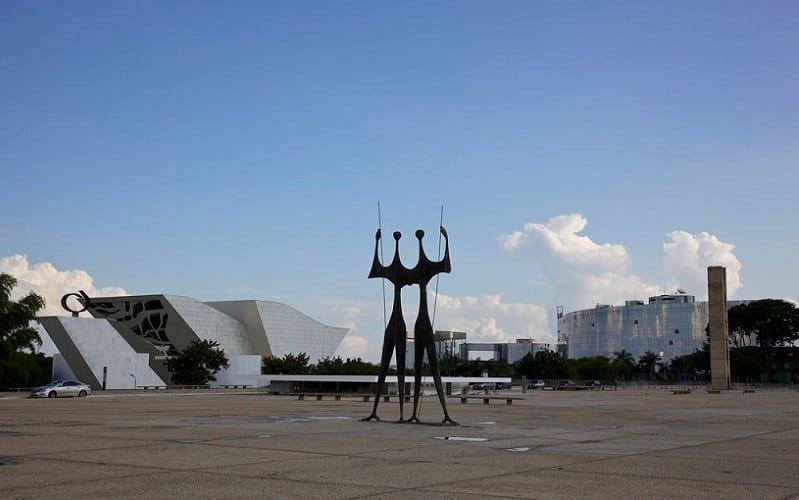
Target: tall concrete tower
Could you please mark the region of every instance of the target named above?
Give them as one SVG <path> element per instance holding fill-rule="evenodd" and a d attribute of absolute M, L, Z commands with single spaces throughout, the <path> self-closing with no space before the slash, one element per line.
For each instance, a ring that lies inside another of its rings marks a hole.
<path fill-rule="evenodd" d="M 730 365 L 728 335 L 728 316 L 727 301 L 726 268 L 719 266 L 709 266 L 708 271 L 709 328 L 710 341 L 711 390 L 725 390 L 730 389 Z"/>

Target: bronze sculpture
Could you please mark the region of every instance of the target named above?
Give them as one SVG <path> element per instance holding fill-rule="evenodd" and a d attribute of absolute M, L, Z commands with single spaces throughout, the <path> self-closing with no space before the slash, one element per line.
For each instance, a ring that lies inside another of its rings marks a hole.
<path fill-rule="evenodd" d="M 380 420 L 376 413 L 378 404 L 390 363 L 393 351 L 396 351 L 398 387 L 400 410 L 400 417 L 399 422 L 403 422 L 404 387 L 406 344 L 406 325 L 403 317 L 401 299 L 401 289 L 409 283 L 410 270 L 401 263 L 399 249 L 400 232 L 394 232 L 395 248 L 394 258 L 389 266 L 383 266 L 380 262 L 378 255 L 379 244 L 382 230 L 378 229 L 375 236 L 375 251 L 371 270 L 368 277 L 373 279 L 378 277 L 388 279 L 394 286 L 394 294 L 392 312 L 384 333 L 384 336 L 380 367 L 373 410 L 371 414 L 362 420 Z"/>
<path fill-rule="evenodd" d="M 424 355 L 426 352 L 434 382 L 435 388 L 444 413 L 442 424 L 458 425 L 450 417 L 448 413 L 441 378 L 438 367 L 432 324 L 430 320 L 427 303 L 427 285 L 434 276 L 440 273 L 451 273 L 448 236 L 444 227 L 440 225 L 440 230 L 445 240 L 445 254 L 443 260 L 436 262 L 430 261 L 425 254 L 422 242 L 424 231 L 417 229 L 416 234 L 419 244 L 419 261 L 410 274 L 410 283 L 419 285 L 419 309 L 414 329 L 414 390 L 413 413 L 410 421 L 419 423 L 417 414 L 421 388 L 421 372 Z"/>
<path fill-rule="evenodd" d="M 368 278 L 386 278 L 395 286 L 391 316 L 385 329 L 380 368 L 375 395 L 375 400 L 372 413 L 362 420 L 380 420 L 376 413 L 393 352 L 396 352 L 398 389 L 400 409 L 400 422 L 404 422 L 405 374 L 406 346 L 406 326 L 402 312 L 401 291 L 404 286 L 417 284 L 420 292 L 419 310 L 415 326 L 414 353 L 414 389 L 413 416 L 407 421 L 419 423 L 418 414 L 421 388 L 422 366 L 424 355 L 428 357 L 438 397 L 444 413 L 442 424 L 458 425 L 448 415 L 441 377 L 438 368 L 432 325 L 428 311 L 427 298 L 427 286 L 430 280 L 439 273 L 449 273 L 451 269 L 448 236 L 444 226 L 439 226 L 446 243 L 444 258 L 440 261 L 430 261 L 425 254 L 422 243 L 424 232 L 420 230 L 416 231 L 419 247 L 419 260 L 413 269 L 406 268 L 402 263 L 399 256 L 399 241 L 402 233 L 394 232 L 395 252 L 392 262 L 389 266 L 382 265 L 378 255 L 378 250 L 381 238 L 381 229 L 377 230 L 375 237 L 375 248 L 372 266 Z"/>

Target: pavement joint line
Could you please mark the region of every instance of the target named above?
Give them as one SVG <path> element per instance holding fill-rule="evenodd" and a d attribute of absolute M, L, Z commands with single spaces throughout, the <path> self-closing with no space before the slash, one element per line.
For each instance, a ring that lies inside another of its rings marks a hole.
<path fill-rule="evenodd" d="M 136 465 L 121 463 L 113 463 L 71 458 L 47 457 L 28 457 L 31 458 L 55 462 L 76 463 L 120 468 L 129 467 L 134 467 L 138 469 L 146 469 L 156 473 L 195 472 L 224 475 L 235 475 L 245 477 L 251 477 L 246 475 L 236 474 L 231 474 L 223 472 L 214 472 L 215 467 L 217 470 L 220 466 L 216 465 L 186 468 L 178 468 L 162 466 Z M 278 459 L 248 461 L 239 463 L 233 463 L 224 465 L 223 467 L 231 467 L 267 464 L 286 460 L 277 458 Z M 147 473 L 137 474 L 140 475 L 147 475 Z"/>
<path fill-rule="evenodd" d="M 199 471 L 210 475 L 214 475 L 232 477 L 238 477 L 244 479 L 267 479 L 284 481 L 302 484 L 319 485 L 344 486 L 367 486 L 371 487 L 384 488 L 386 491 L 381 492 L 364 496 L 355 496 L 347 498 L 368 498 L 375 495 L 383 495 L 403 491 L 406 489 L 389 486 L 376 485 L 365 485 L 357 483 L 347 483 L 324 481 L 309 479 L 299 479 L 279 476 L 286 473 L 275 473 L 263 475 L 264 476 L 218 472 L 210 471 Z"/>
<path fill-rule="evenodd" d="M 706 484 L 731 485 L 750 486 L 754 484 L 760 486 L 781 487 L 785 486 L 773 483 L 761 482 L 754 483 L 749 481 L 722 481 L 704 478 L 700 479 L 679 477 L 675 476 L 653 476 L 659 480 L 669 480 L 691 482 Z M 603 475 L 602 473 L 589 471 L 573 470 L 567 470 L 570 466 L 579 464 L 569 464 L 560 467 L 561 469 L 570 474 L 595 475 Z M 625 477 L 647 479 L 654 479 L 651 475 L 636 473 L 623 473 L 618 476 Z"/>
<path fill-rule="evenodd" d="M 443 492 L 432 487 L 410 487 L 408 488 L 396 489 L 395 491 L 369 494 L 351 498 L 356 499 L 367 499 L 385 495 L 388 493 L 407 493 L 418 492 L 435 493 L 439 494 Z M 535 498 L 527 496 L 518 497 L 480 492 L 479 494 L 473 493 L 458 493 L 458 498 L 467 497 L 482 498 L 511 499 L 524 498 L 527 500 L 535 500 Z"/>
<path fill-rule="evenodd" d="M 144 469 L 149 469 L 155 471 L 160 471 L 171 472 L 174 470 L 166 468 L 144 465 L 134 465 L 118 463 L 101 462 L 92 460 L 86 460 L 71 458 L 40 456 L 27 456 L 24 458 L 32 458 L 38 460 L 53 462 L 75 463 L 113 467 L 118 467 L 122 468 L 127 467 L 132 467 Z M 175 469 L 178 470 L 186 470 L 184 469 Z"/>
<path fill-rule="evenodd" d="M 202 445 L 228 448 L 254 450 L 264 450 L 279 451 L 297 453 L 305 453 L 317 455 L 320 457 L 352 457 L 373 459 L 397 462 L 407 462 L 407 460 L 387 459 L 380 457 L 372 457 L 366 456 L 364 454 L 394 452 L 399 451 L 395 448 L 363 451 L 361 452 L 339 453 L 327 453 L 315 451 L 299 451 L 295 449 L 280 447 L 264 447 L 240 446 L 235 446 L 218 443 L 213 443 L 197 442 L 195 443 L 179 443 L 190 445 Z M 402 450 L 413 449 L 418 449 L 406 447 Z M 427 446 L 419 448 L 427 448 Z"/>
<path fill-rule="evenodd" d="M 82 449 L 71 449 L 67 452 L 89 452 L 113 450 L 124 450 L 140 448 L 160 444 L 160 442 L 153 442 L 149 444 L 139 444 L 128 446 L 124 446 L 110 445 L 106 447 Z M 52 455 L 65 452 L 61 451 L 47 451 L 45 452 L 40 452 L 16 454 L 13 456 L 49 459 L 49 455 Z"/>
<path fill-rule="evenodd" d="M 63 481 L 58 483 L 58 486 L 83 485 L 92 483 L 96 483 L 115 480 L 118 479 L 127 479 L 139 477 L 149 477 L 154 475 L 169 474 L 176 472 L 171 470 L 153 469 L 152 471 L 129 474 L 116 475 L 91 479 L 79 479 L 71 481 Z M 14 486 L 8 487 L 5 491 L 15 492 L 21 490 L 33 489 L 36 490 L 41 490 L 42 485 L 24 485 L 20 486 Z M 115 464 L 94 464 L 97 465 L 124 467 Z M 140 468 L 148 469 L 147 465 Z"/>

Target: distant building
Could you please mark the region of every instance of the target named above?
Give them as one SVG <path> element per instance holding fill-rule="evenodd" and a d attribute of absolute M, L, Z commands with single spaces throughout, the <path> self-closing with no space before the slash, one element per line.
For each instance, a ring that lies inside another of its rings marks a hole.
<path fill-rule="evenodd" d="M 165 360 L 183 349 L 194 340 L 215 340 L 230 360 L 230 367 L 217 373 L 215 385 L 257 385 L 263 356 L 281 357 L 289 353 L 306 353 L 312 363 L 333 354 L 347 333 L 347 329 L 325 325 L 285 304 L 252 300 L 213 302 L 202 302 L 189 297 L 169 295 L 132 296 L 91 298 L 87 310 L 94 318 L 55 316 L 38 318 L 61 353 L 54 358 L 54 378 L 78 378 L 96 388 L 132 388 L 136 386 L 165 386 L 170 382 Z"/>
<path fill-rule="evenodd" d="M 690 354 L 702 346 L 706 338 L 705 329 L 709 320 L 707 302 L 696 302 L 694 297 L 683 292 L 669 295 L 650 296 L 647 304 L 640 300 L 626 301 L 624 306 L 598 305 L 594 308 L 570 312 L 558 317 L 558 338 L 567 343 L 567 357 L 573 359 L 597 356 L 612 356 L 617 352 L 624 350 L 632 354 L 636 360 L 648 350 L 660 355 L 665 362 L 675 357 Z M 728 301 L 729 308 L 743 301 Z"/>
<path fill-rule="evenodd" d="M 517 339 L 516 342 L 498 343 L 464 343 L 460 345 L 460 358 L 466 360 L 480 357 L 485 360 L 492 360 L 509 364 L 513 364 L 529 354 L 534 354 L 541 351 L 547 351 L 551 350 L 550 344 L 536 342 L 532 339 Z M 475 353 L 485 353 L 485 357 L 472 355 Z"/>

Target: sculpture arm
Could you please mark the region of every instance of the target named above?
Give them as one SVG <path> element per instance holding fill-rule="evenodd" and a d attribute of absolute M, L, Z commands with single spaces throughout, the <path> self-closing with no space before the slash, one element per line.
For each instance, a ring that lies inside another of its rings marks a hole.
<path fill-rule="evenodd" d="M 375 245 L 373 261 L 371 269 L 368 278 L 374 278 L 379 277 L 386 278 L 386 270 L 387 268 L 382 265 L 380 261 L 378 251 L 381 238 L 381 229 L 378 228 L 375 235 Z"/>
<path fill-rule="evenodd" d="M 439 272 L 450 273 L 451 271 L 451 265 L 449 249 L 448 233 L 444 227 L 440 226 L 441 233 L 444 238 L 445 242 L 445 251 L 444 258 L 440 261 L 440 265 Z"/>

